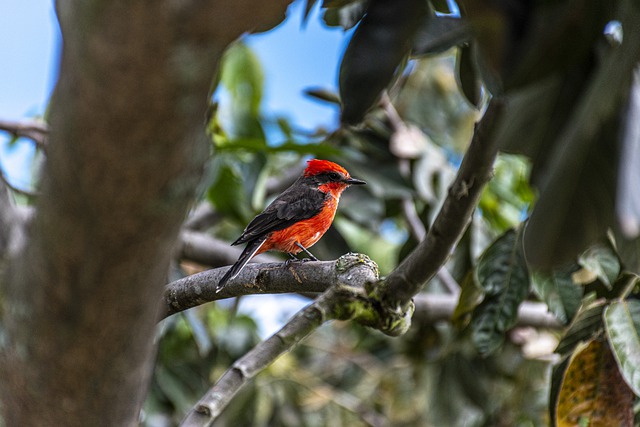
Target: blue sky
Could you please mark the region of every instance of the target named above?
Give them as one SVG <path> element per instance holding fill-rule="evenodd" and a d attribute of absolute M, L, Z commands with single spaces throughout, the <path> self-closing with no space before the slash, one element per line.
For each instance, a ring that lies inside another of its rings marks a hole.
<path fill-rule="evenodd" d="M 247 43 L 255 50 L 263 65 L 266 74 L 264 108 L 267 113 L 288 116 L 297 127 L 312 129 L 320 125 L 330 128 L 337 126 L 338 113 L 335 107 L 309 99 L 301 94 L 305 88 L 318 87 L 336 90 L 339 59 L 346 44 L 347 36 L 341 29 L 329 28 L 322 24 L 317 4 L 306 25 L 302 25 L 304 2 L 299 0 L 290 6 L 287 19 L 272 31 L 246 37 Z M 53 7 L 53 0 L 5 0 L 0 3 L 0 118 L 16 120 L 31 118 L 43 114 L 55 80 L 61 38 Z M 28 164 L 33 152 L 30 142 L 23 142 L 8 148 L 6 134 L 0 134 L 0 165 L 13 184 L 21 188 L 28 188 L 31 174 Z"/>
<path fill-rule="evenodd" d="M 298 0 L 289 9 L 288 19 L 272 31 L 246 37 L 246 42 L 255 50 L 263 65 L 266 78 L 263 110 L 270 115 L 285 115 L 299 128 L 313 129 L 321 125 L 330 128 L 337 127 L 338 113 L 336 107 L 310 99 L 302 94 L 303 90 L 310 87 L 337 90 L 337 72 L 340 58 L 349 36 L 340 29 L 328 28 L 322 25 L 317 4 L 307 23 L 302 25 L 304 3 Z M 52 89 L 55 83 L 61 38 L 53 7 L 53 0 L 2 0 L 0 6 L 0 118 L 14 120 L 29 119 L 43 114 Z M 244 298 L 241 309 L 259 316 L 263 335 L 272 333 L 295 311 L 305 302 L 294 296 L 281 295 L 276 298 L 264 297 Z M 13 184 L 28 190 L 31 178 L 30 162 L 33 155 L 33 148 L 30 142 L 21 142 L 12 147 L 7 146 L 8 136 L 0 132 L 0 166 Z"/>

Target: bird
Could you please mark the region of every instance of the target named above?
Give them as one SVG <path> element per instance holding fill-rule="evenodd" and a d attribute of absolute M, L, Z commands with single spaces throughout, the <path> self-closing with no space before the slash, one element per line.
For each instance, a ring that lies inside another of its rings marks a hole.
<path fill-rule="evenodd" d="M 342 192 L 351 185 L 365 185 L 365 181 L 351 177 L 345 168 L 335 163 L 327 160 L 313 159 L 308 161 L 305 169 L 300 177 L 288 188 L 284 191 L 247 225 L 240 237 L 231 244 L 233 246 L 247 243 L 245 248 L 237 260 L 220 280 L 216 288 L 216 292 L 222 290 L 229 280 L 234 279 L 254 256 L 269 250 L 277 250 L 287 253 L 293 259 L 297 259 L 296 254 L 304 251 L 312 261 L 318 260 L 307 250 L 320 239 L 332 224 Z"/>

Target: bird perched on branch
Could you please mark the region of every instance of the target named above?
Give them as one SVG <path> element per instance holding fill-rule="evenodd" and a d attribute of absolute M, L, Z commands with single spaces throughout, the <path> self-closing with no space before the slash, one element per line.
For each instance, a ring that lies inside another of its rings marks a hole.
<path fill-rule="evenodd" d="M 318 260 L 307 250 L 323 236 L 333 221 L 341 194 L 349 185 L 364 185 L 364 181 L 352 178 L 346 170 L 338 164 L 325 160 L 312 159 L 307 162 L 307 167 L 299 178 L 248 224 L 243 233 L 232 245 L 248 243 L 239 258 L 223 277 L 216 288 L 216 292 L 222 289 L 228 281 L 236 277 L 253 256 L 272 249 L 288 253 L 295 260 L 295 254 L 303 251 L 313 260 Z"/>

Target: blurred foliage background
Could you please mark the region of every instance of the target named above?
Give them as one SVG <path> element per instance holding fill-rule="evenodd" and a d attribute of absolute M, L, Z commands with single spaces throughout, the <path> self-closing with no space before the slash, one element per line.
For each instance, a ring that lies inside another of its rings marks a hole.
<path fill-rule="evenodd" d="M 631 350 L 622 348 L 621 341 L 639 342 L 640 310 L 636 310 L 637 240 L 623 240 L 608 222 L 613 210 L 610 184 L 598 172 L 616 173 L 606 162 L 617 150 L 620 116 L 609 112 L 623 112 L 632 77 L 626 71 L 613 89 L 609 80 L 596 78 L 604 68 L 637 60 L 636 52 L 614 50 L 622 42 L 605 26 L 633 8 L 630 23 L 640 15 L 628 2 L 596 2 L 598 7 L 580 1 L 538 2 L 454 2 L 404 0 L 392 7 L 424 8 L 410 35 L 400 21 L 380 22 L 368 8 L 379 1 L 322 1 L 325 24 L 349 28 L 365 18 L 344 57 L 340 74 L 341 94 L 309 89 L 308 95 L 341 108 L 345 122 L 362 115 L 359 126 L 307 130 L 262 108 L 265 75 L 255 53 L 240 39 L 227 50 L 210 112 L 209 128 L 214 152 L 199 203 L 212 209 L 215 218 L 197 230 L 231 243 L 255 214 L 296 178 L 309 157 L 333 160 L 369 184 L 345 192 L 333 227 L 312 250 L 319 259 L 334 259 L 349 251 L 366 253 L 388 274 L 416 246 L 441 206 L 488 98 L 503 97 L 508 105 L 498 138 L 505 152 L 500 155 L 473 219 L 442 274 L 424 287 L 425 295 L 461 295 L 451 322 L 429 322 L 417 314 L 408 335 L 394 339 L 350 323 L 327 324 L 257 377 L 256 381 L 241 391 L 215 424 L 222 426 L 494 426 L 609 425 L 596 415 L 575 418 L 563 412 L 563 390 L 570 386 L 580 390 L 593 377 L 563 376 L 579 354 L 605 358 L 603 346 L 583 344 L 609 341 L 619 365 L 593 364 L 586 373 L 609 377 L 619 366 L 624 378 L 613 384 L 622 390 L 639 371 Z M 144 427 L 174 426 L 226 368 L 260 341 L 259 320 L 238 312 L 239 301 L 209 304 L 165 320 L 158 335 L 159 351 L 153 384 L 144 411 Z M 572 325 L 570 329 L 516 326 L 517 309 L 525 301 L 544 302 L 562 325 Z M 392 37 L 414 40 L 405 50 L 385 52 L 383 46 L 371 51 L 370 36 L 387 24 Z M 615 299 L 629 315 L 616 345 L 616 323 L 607 323 L 602 314 Z M 554 256 L 567 260 L 561 268 L 531 269 L 523 252 L 527 244 L 544 268 Z M 389 62 L 368 77 L 358 65 L 368 54 Z M 184 259 L 175 265 L 176 278 L 196 270 L 220 265 L 196 265 Z M 637 396 L 623 392 L 630 403 L 621 410 L 638 420 Z M 526 242 L 525 221 L 531 217 L 531 234 L 547 239 L 546 243 Z M 587 97 L 600 92 L 606 115 Z M 386 89 L 381 99 L 369 100 L 369 93 L 377 90 Z M 623 23 L 625 39 L 637 37 L 630 26 Z M 604 126 L 579 133 L 592 121 Z M 274 313 L 280 309 L 275 298 L 268 300 Z M 597 395 L 585 398 L 592 404 L 603 400 Z M 630 357 L 626 372 L 619 357 Z M 618 249 L 631 245 L 631 256 Z M 580 151 L 567 156 L 566 146 Z M 557 172 L 576 169 L 574 176 Z M 354 85 L 351 73 L 362 80 Z M 541 202 L 545 210 L 533 210 Z"/>

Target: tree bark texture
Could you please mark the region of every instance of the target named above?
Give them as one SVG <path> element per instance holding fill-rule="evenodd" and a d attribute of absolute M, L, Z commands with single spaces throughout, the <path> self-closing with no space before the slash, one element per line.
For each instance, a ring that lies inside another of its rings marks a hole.
<path fill-rule="evenodd" d="M 152 367 L 155 326 L 172 249 L 209 153 L 203 125 L 213 76 L 225 46 L 246 31 L 275 24 L 283 17 L 287 0 L 266 3 L 246 0 L 237 2 L 57 1 L 57 11 L 64 40 L 58 80 L 52 100 L 46 164 L 42 174 L 35 216 L 27 228 L 27 242 L 8 259 L 0 293 L 3 335 L 0 339 L 0 397 L 6 426 L 135 426 Z"/>

